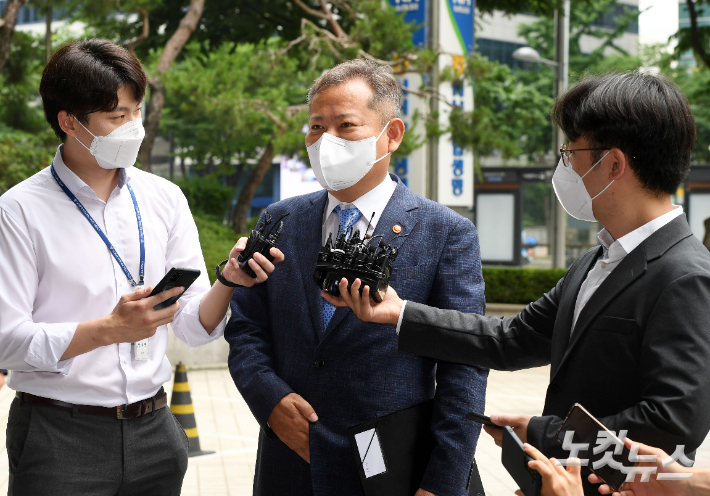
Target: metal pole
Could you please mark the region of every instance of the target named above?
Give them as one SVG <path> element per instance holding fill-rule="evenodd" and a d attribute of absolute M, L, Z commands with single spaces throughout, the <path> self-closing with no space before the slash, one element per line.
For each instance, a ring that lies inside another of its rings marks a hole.
<path fill-rule="evenodd" d="M 564 0 L 563 11 L 556 12 L 556 40 L 555 60 L 558 64 L 556 69 L 555 100 L 566 91 L 568 85 L 569 63 L 569 52 L 570 0 Z M 567 214 L 555 196 L 552 203 L 553 214 L 552 218 L 553 224 L 552 257 L 553 267 L 560 268 L 566 268 L 566 236 Z M 554 156 L 557 156 L 557 147 L 566 139 L 560 128 L 555 127 L 555 142 L 553 150 Z"/>
<path fill-rule="evenodd" d="M 438 192 L 438 137 L 434 136 L 429 139 L 428 147 L 427 188 L 427 198 L 437 202 Z M 439 30 L 440 0 L 429 0 L 430 12 L 429 47 L 433 50 L 439 50 Z M 438 57 L 431 71 L 431 85 L 434 92 L 438 94 L 439 88 L 439 63 Z M 438 115 L 439 103 L 439 99 L 432 96 L 430 99 L 430 117 L 434 115 Z"/>

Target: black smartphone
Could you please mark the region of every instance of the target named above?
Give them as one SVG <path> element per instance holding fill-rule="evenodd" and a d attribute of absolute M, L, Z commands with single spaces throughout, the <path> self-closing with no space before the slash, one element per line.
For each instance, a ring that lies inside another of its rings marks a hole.
<path fill-rule="evenodd" d="M 541 475 L 535 470 L 529 467 L 527 463 L 534 459 L 526 454 L 523 448 L 523 443 L 510 426 L 503 427 L 501 460 L 503 465 L 520 488 L 525 496 L 540 496 L 541 492 L 542 480 Z"/>
<path fill-rule="evenodd" d="M 466 414 L 466 418 L 469 420 L 485 425 L 496 428 L 501 428 L 501 426 L 496 425 L 491 421 L 490 417 L 484 415 L 477 412 L 470 412 Z"/>
<path fill-rule="evenodd" d="M 579 458 L 589 460 L 587 467 L 598 476 L 615 491 L 619 491 L 627 476 L 621 471 L 614 468 L 607 464 L 597 469 L 593 469 L 593 463 L 599 460 L 604 456 L 604 452 L 594 454 L 593 449 L 597 443 L 598 436 L 600 431 L 608 431 L 619 443 L 623 444 L 619 438 L 610 431 L 580 404 L 574 404 L 556 435 L 558 442 L 563 443 L 567 431 L 574 431 L 572 443 L 588 443 L 590 449 L 580 451 Z M 624 446 L 620 455 L 614 454 L 612 459 L 626 467 L 633 467 L 633 463 L 629 461 L 629 450 Z M 614 450 L 616 445 L 608 447 L 607 451 Z"/>
<path fill-rule="evenodd" d="M 201 272 L 200 270 L 183 268 L 177 268 L 173 267 L 161 280 L 154 288 L 149 296 L 153 296 L 170 289 L 177 287 L 184 287 L 185 292 L 199 276 Z M 174 303 L 185 293 L 184 292 L 179 295 L 170 298 L 165 301 L 154 306 L 154 310 L 159 310 L 168 307 Z"/>

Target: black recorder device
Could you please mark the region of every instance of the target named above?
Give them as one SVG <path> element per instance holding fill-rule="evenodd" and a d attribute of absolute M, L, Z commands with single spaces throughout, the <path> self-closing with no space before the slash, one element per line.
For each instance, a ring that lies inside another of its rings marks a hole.
<path fill-rule="evenodd" d="M 398 254 L 398 249 L 391 245 L 395 239 L 408 236 L 408 234 L 393 237 L 388 243 L 383 240 L 384 235 L 371 236 L 367 234 L 369 223 L 365 236 L 361 239 L 359 230 L 353 231 L 353 226 L 349 225 L 343 229 L 339 229 L 335 239 L 332 232 L 319 252 L 313 276 L 316 283 L 320 289 L 334 296 L 340 296 L 339 284 L 342 278 L 347 278 L 349 291 L 356 277 L 360 279 L 362 283 L 360 290 L 361 295 L 365 285 L 370 287 L 370 297 L 376 302 L 380 302 L 384 299 L 392 272 L 392 265 Z"/>
<path fill-rule="evenodd" d="M 245 249 L 238 255 L 237 260 L 239 266 L 249 277 L 256 278 L 256 274 L 247 263 L 253 257 L 255 253 L 260 253 L 271 262 L 275 259 L 270 253 L 270 249 L 274 247 L 281 234 L 283 227 L 283 219 L 291 214 L 289 213 L 282 215 L 271 228 L 267 235 L 266 229 L 272 222 L 272 215 L 266 210 L 263 221 L 251 233 L 247 241 Z"/>

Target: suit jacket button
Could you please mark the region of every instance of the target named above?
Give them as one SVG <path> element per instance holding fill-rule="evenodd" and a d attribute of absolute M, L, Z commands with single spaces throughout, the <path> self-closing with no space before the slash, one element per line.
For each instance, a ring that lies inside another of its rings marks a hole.
<path fill-rule="evenodd" d="M 314 364 L 316 368 L 320 368 L 320 367 L 324 366 L 324 361 L 320 359 L 316 360 L 315 360 Z"/>
<path fill-rule="evenodd" d="M 550 387 L 550 391 L 552 394 L 556 394 L 558 393 L 560 389 L 558 384 L 552 384 Z"/>

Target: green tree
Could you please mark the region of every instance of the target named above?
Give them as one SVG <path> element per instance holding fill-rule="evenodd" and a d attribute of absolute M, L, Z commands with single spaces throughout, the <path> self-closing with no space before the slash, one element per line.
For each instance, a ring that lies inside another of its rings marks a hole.
<path fill-rule="evenodd" d="M 0 72 L 2 71 L 10 55 L 12 38 L 18 13 L 27 0 L 9 0 L 6 4 L 4 9 L 0 18 Z"/>
<path fill-rule="evenodd" d="M 277 153 L 291 154 L 303 147 L 302 127 L 307 121 L 303 100 L 308 87 L 317 74 L 313 69 L 301 69 L 298 59 L 284 52 L 284 43 L 276 37 L 256 45 L 227 43 L 208 50 L 195 41 L 189 46 L 185 57 L 166 78 L 166 84 L 173 96 L 166 109 L 164 128 L 173 130 L 183 158 L 190 158 L 197 170 L 205 173 L 246 175 L 246 180 L 240 194 L 232 221 L 235 232 L 246 232 L 247 212 L 257 188 Z"/>
<path fill-rule="evenodd" d="M 525 69 L 513 69 L 475 54 L 467 60 L 466 74 L 457 76 L 449 72 L 443 76 L 455 82 L 464 76 L 474 80 L 474 108 L 472 112 L 452 111 L 452 133 L 455 141 L 474 150 L 478 158 L 500 152 L 505 159 L 526 154 L 529 160 L 540 163 L 552 150 L 553 129 L 549 117 L 549 112 L 553 102 L 554 73 L 549 67 L 530 65 Z M 615 19 L 617 25 L 612 30 L 596 27 L 595 21 L 618 5 L 616 0 L 591 0 L 584 2 L 573 2 L 570 17 L 570 84 L 574 83 L 586 74 L 607 72 L 611 70 L 633 70 L 641 65 L 640 59 L 630 55 L 616 43 L 629 25 L 637 19 L 638 11 L 630 8 Z M 545 59 L 554 59 L 554 23 L 552 15 L 543 15 L 536 22 L 520 26 L 520 33 Z M 583 53 L 581 45 L 582 36 L 596 38 L 598 47 L 590 53 Z M 609 55 L 610 50 L 617 55 Z"/>
<path fill-rule="evenodd" d="M 710 26 L 700 26 L 698 20 L 710 14 L 710 1 L 706 0 L 687 0 L 685 3 L 689 15 L 690 27 L 679 30 L 676 36 L 678 43 L 675 49 L 676 57 L 679 59 L 681 54 L 691 50 L 694 52 L 697 62 L 710 69 Z"/>
<path fill-rule="evenodd" d="M 4 71 L 0 72 L 0 194 L 50 164 L 59 141 L 46 124 L 41 106 L 37 105 L 38 99 L 38 88 L 45 55 L 42 46 L 37 38 L 26 33 L 18 32 L 14 35 L 10 53 Z"/>

